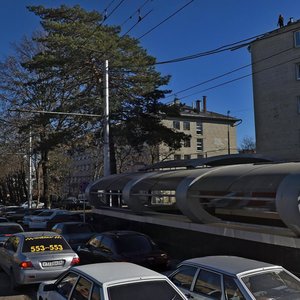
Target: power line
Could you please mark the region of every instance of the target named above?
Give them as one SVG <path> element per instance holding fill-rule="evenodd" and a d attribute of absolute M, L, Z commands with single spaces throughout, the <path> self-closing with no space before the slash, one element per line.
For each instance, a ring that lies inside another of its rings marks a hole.
<path fill-rule="evenodd" d="M 187 60 L 196 59 L 200 57 L 207 56 L 222 52 L 230 50 L 232 51 L 237 47 L 232 47 L 231 45 L 234 45 L 238 43 L 233 43 L 235 44 L 229 44 L 229 45 L 220 47 L 213 50 L 202 52 L 197 53 L 192 55 L 181 57 L 175 59 L 158 62 L 155 63 L 155 65 L 159 65 L 172 63 L 179 62 Z M 239 45 L 239 47 L 244 47 L 249 45 L 249 43 L 244 43 L 246 44 Z M 253 39 L 256 37 L 251 37 L 253 38 L 249 38 L 248 40 Z"/>
<path fill-rule="evenodd" d="M 121 5 L 125 0 L 120 0 L 120 1 L 116 7 L 110 12 L 110 14 L 104 16 L 104 18 L 101 24 L 99 25 L 101 25 L 115 12 Z"/>
<path fill-rule="evenodd" d="M 190 1 L 179 9 L 177 10 L 169 16 L 160 22 L 160 23 L 153 27 L 145 33 L 138 38 L 136 39 L 139 40 L 154 30 L 161 25 L 174 16 L 186 7 L 191 4 L 194 0 L 192 0 Z"/>
<path fill-rule="evenodd" d="M 150 1 L 153 1 L 151 0 L 147 0 L 139 7 L 137 7 L 139 8 L 135 10 L 134 13 L 131 14 L 126 20 L 121 23 L 120 27 L 124 26 L 129 20 L 133 18 L 135 14 L 140 12 L 143 7 Z"/>
<path fill-rule="evenodd" d="M 121 38 L 128 34 L 132 29 L 136 26 L 148 16 L 153 10 L 151 10 L 142 17 L 140 15 L 140 17 L 136 23 L 128 30 L 127 29 L 126 33 L 123 34 Z"/>
<path fill-rule="evenodd" d="M 236 72 L 248 67 L 269 59 L 281 54 L 282 54 L 293 49 L 293 47 L 286 49 L 277 53 L 261 59 L 252 63 L 245 65 L 230 71 L 217 76 L 199 83 L 184 89 L 179 91 L 174 92 L 173 94 L 166 97 L 167 98 L 174 96 L 178 94 L 189 90 L 199 86 L 221 78 Z"/>
<path fill-rule="evenodd" d="M 53 111 L 34 110 L 32 110 L 20 109 L 17 109 L 13 110 L 8 110 L 11 111 L 27 113 L 37 113 L 46 114 L 63 115 L 75 116 L 92 117 L 96 117 L 96 118 L 100 117 L 102 118 L 104 116 L 95 114 L 77 113 L 73 113 Z"/>
<path fill-rule="evenodd" d="M 112 0 L 104 10 L 102 14 L 104 15 L 107 11 L 110 6 L 116 1 L 114 0 Z"/>
<path fill-rule="evenodd" d="M 180 99 L 184 99 L 191 96 L 207 91 L 217 88 L 221 86 L 223 86 L 236 81 L 243 79 L 247 77 L 252 76 L 255 74 L 268 70 L 276 67 L 299 59 L 300 57 L 297 57 L 290 60 L 277 64 L 274 65 L 258 71 L 233 79 L 219 84 L 206 89 L 201 90 L 191 94 L 187 95 L 183 97 L 180 97 Z"/>

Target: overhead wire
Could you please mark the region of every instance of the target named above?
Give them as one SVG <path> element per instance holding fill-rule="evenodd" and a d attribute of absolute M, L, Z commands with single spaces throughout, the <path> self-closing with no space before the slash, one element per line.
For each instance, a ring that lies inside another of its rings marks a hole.
<path fill-rule="evenodd" d="M 101 24 L 99 25 L 103 25 L 104 22 L 118 9 L 125 0 L 120 0 L 120 1 L 116 7 L 106 16 L 104 18 Z"/>
<path fill-rule="evenodd" d="M 293 49 L 293 47 L 292 47 L 290 48 L 289 48 L 274 54 L 256 61 L 252 63 L 242 66 L 227 72 L 209 79 L 179 91 L 174 92 L 173 94 L 166 97 L 167 98 L 177 95 L 181 93 L 189 90 L 199 86 L 221 78 L 236 72 L 246 68 L 254 65 L 261 62 L 274 57 L 278 55 L 280 55 Z"/>
<path fill-rule="evenodd" d="M 133 18 L 136 13 L 139 13 L 142 8 L 150 1 L 153 1 L 151 0 L 147 0 L 139 7 L 137 7 L 139 8 L 135 10 L 134 13 L 131 14 L 126 20 L 121 23 L 120 27 L 124 26 L 129 20 Z"/>
<path fill-rule="evenodd" d="M 139 37 L 136 39 L 139 40 L 150 33 L 151 32 L 164 23 L 174 16 L 189 5 L 193 2 L 194 2 L 194 0 L 190 0 L 190 1 L 180 8 L 173 13 L 169 16 L 163 20 L 158 24 L 153 27 L 149 30 Z"/>
<path fill-rule="evenodd" d="M 105 19 L 107 16 L 107 11 L 110 6 L 116 1 L 114 0 L 112 0 L 104 10 L 102 13 L 102 14 L 104 17 Z"/>
<path fill-rule="evenodd" d="M 247 77 L 252 76 L 261 72 L 274 68 L 287 63 L 297 60 L 299 60 L 300 57 L 296 57 L 287 61 L 282 62 L 266 68 L 243 76 L 227 81 L 203 90 L 181 97 L 180 98 L 180 99 L 184 99 L 191 96 L 207 91 L 220 87 L 239 80 L 243 79 Z"/>
<path fill-rule="evenodd" d="M 140 17 L 137 22 L 124 33 L 121 37 L 121 38 L 128 34 L 132 29 L 136 27 L 139 23 L 147 17 L 153 10 L 151 10 L 142 17 L 140 15 Z"/>

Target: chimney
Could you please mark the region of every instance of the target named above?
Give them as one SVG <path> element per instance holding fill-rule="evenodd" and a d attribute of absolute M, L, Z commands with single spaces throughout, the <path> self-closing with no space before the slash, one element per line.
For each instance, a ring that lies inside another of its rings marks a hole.
<path fill-rule="evenodd" d="M 180 104 L 180 100 L 177 98 L 175 98 L 174 101 L 174 105 L 175 105 L 179 106 Z"/>
<path fill-rule="evenodd" d="M 201 109 L 200 106 L 201 100 L 196 100 L 196 111 L 199 113 Z"/>
<path fill-rule="evenodd" d="M 203 112 L 206 112 L 207 111 L 206 102 L 207 97 L 205 96 L 203 96 Z"/>

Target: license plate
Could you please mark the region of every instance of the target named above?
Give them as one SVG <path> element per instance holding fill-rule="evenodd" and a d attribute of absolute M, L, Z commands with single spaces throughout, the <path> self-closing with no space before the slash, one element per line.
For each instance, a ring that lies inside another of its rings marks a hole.
<path fill-rule="evenodd" d="M 58 260 L 54 261 L 44 261 L 41 263 L 42 267 L 49 267 L 60 266 L 64 265 L 64 260 Z"/>

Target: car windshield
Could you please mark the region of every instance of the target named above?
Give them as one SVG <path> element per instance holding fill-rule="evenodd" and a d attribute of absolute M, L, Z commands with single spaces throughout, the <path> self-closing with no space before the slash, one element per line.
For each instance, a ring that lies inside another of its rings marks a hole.
<path fill-rule="evenodd" d="M 89 224 L 85 223 L 82 223 L 78 224 L 71 224 L 65 225 L 65 233 L 69 234 L 72 233 L 89 233 L 93 232 L 93 230 L 91 226 Z"/>
<path fill-rule="evenodd" d="M 40 235 L 42 236 L 26 237 L 25 237 L 23 245 L 22 250 L 23 253 L 28 252 L 46 252 L 44 251 L 56 252 L 64 250 L 70 249 L 70 247 L 67 243 L 62 236 L 58 235 L 54 236 Z"/>
<path fill-rule="evenodd" d="M 123 236 L 119 236 L 116 240 L 116 248 L 118 253 L 121 253 L 125 255 L 128 254 L 133 254 L 138 253 L 142 254 L 143 253 L 147 253 L 151 252 L 153 248 L 151 243 L 147 238 L 142 235 L 127 235 Z"/>
<path fill-rule="evenodd" d="M 152 299 L 159 300 L 166 300 L 164 299 L 173 300 L 181 300 L 183 299 L 177 291 L 167 282 L 162 280 L 160 281 L 156 281 L 138 282 L 134 283 L 117 285 L 118 286 L 109 287 L 108 290 L 109 300 L 124 300 L 133 299 L 154 300 Z"/>
<path fill-rule="evenodd" d="M 285 271 L 283 270 L 275 270 L 268 272 L 247 276 L 241 278 L 251 292 L 257 300 L 269 299 L 288 300 L 296 299 L 300 299 L 300 281 L 295 278 Z"/>
<path fill-rule="evenodd" d="M 35 211 L 29 212 L 29 215 L 39 215 L 43 212 L 45 211 L 42 210 L 39 210 Z"/>
<path fill-rule="evenodd" d="M 0 226 L 0 234 L 12 234 L 24 231 L 19 227 L 21 226 L 10 225 L 12 226 Z"/>

